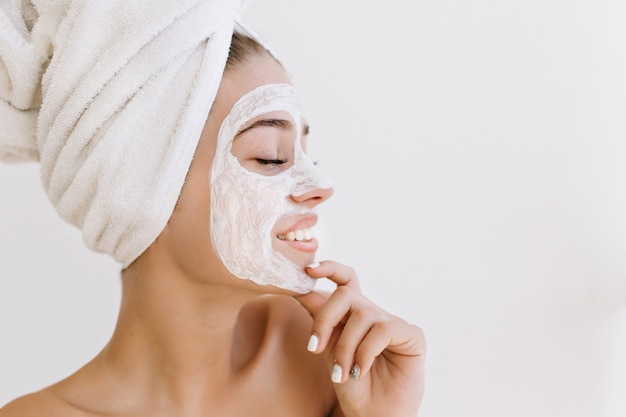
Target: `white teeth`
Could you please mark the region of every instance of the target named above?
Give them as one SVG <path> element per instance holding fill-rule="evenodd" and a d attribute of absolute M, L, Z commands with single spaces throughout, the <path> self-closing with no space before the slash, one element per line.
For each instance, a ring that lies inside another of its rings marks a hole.
<path fill-rule="evenodd" d="M 314 238 L 313 232 L 311 228 L 306 228 L 302 229 L 291 231 L 284 235 L 278 236 L 278 238 L 282 240 L 293 241 L 309 241 Z"/>

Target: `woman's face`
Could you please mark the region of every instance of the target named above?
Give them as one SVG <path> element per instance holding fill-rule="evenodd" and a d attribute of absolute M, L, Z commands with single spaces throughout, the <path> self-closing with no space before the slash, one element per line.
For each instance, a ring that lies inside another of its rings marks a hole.
<path fill-rule="evenodd" d="M 331 181 L 319 172 L 305 152 L 305 145 L 308 128 L 300 113 L 288 75 L 272 57 L 264 56 L 250 56 L 247 64 L 234 67 L 225 74 L 200 141 L 176 210 L 168 226 L 175 243 L 172 247 L 182 267 L 196 275 L 214 274 L 218 271 L 257 284 L 276 287 L 303 294 L 313 288 L 314 282 L 304 271 L 304 267 L 313 261 L 318 245 L 311 230 L 318 220 L 314 208 L 332 194 Z"/>

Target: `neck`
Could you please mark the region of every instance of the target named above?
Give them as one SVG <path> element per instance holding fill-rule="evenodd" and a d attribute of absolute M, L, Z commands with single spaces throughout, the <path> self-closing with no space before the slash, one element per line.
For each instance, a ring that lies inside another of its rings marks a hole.
<path fill-rule="evenodd" d="M 150 392 L 151 397 L 160 393 L 185 403 L 185 398 L 192 398 L 200 391 L 204 396 L 211 395 L 220 396 L 235 372 L 233 365 L 233 340 L 239 312 L 244 304 L 259 295 L 252 291 L 190 279 L 175 268 L 159 265 L 155 267 L 136 265 L 122 272 L 123 292 L 121 309 L 114 335 L 101 355 L 107 367 L 123 373 L 134 386 L 150 386 L 161 392 Z"/>

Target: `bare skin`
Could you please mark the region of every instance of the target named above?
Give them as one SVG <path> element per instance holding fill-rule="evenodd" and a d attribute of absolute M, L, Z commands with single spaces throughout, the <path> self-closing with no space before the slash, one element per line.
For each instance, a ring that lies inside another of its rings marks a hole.
<path fill-rule="evenodd" d="M 109 343 L 94 359 L 70 377 L 39 392 L 21 398 L 0 409 L 0 417 L 61 416 L 267 416 L 415 416 L 421 402 L 425 345 L 420 329 L 380 309 L 360 293 L 357 277 L 352 269 L 330 260 L 305 270 L 314 278 L 328 277 L 338 285 L 334 294 L 311 293 L 303 296 L 233 277 L 224 267 L 212 249 L 208 226 L 210 201 L 209 176 L 219 127 L 237 99 L 257 86 L 270 83 L 289 83 L 289 77 L 277 62 L 265 55 L 249 58 L 249 64 L 229 71 L 224 78 L 201 138 L 177 207 L 164 231 L 148 250 L 122 273 L 123 295 L 117 326 Z M 295 203 L 313 207 L 330 197 L 332 190 L 316 190 L 290 199 Z M 285 253 L 303 267 L 314 260 L 312 254 Z M 334 363 L 342 367 L 343 374 L 339 383 L 330 382 Z M 312 353 L 306 350 L 312 332 L 319 338 L 318 348 Z M 355 362 L 361 369 L 359 380 L 350 379 L 349 372 Z"/>

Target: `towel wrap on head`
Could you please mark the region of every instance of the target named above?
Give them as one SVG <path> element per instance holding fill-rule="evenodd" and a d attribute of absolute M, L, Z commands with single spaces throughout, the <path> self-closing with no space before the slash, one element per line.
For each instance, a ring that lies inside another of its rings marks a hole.
<path fill-rule="evenodd" d="M 3 0 L 0 4 L 0 160 L 7 162 L 40 161 L 42 185 L 60 216 L 80 228 L 87 246 L 96 251 L 110 254 L 125 268 L 144 252 L 163 230 L 175 206 L 202 130 L 218 89 L 227 59 L 239 1 L 227 0 L 30 0 Z"/>

